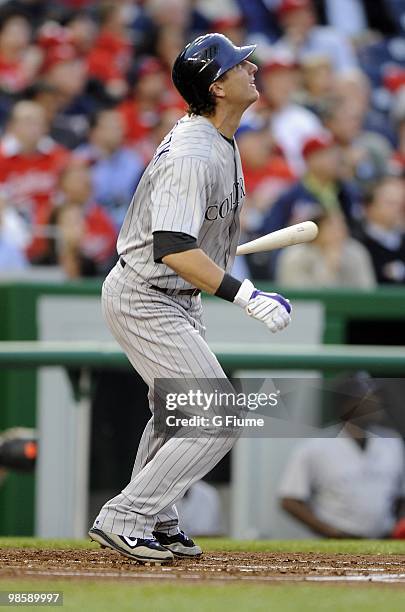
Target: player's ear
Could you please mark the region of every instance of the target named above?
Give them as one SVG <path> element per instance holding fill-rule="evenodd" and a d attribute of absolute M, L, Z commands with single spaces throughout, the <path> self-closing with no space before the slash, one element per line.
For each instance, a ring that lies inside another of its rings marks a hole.
<path fill-rule="evenodd" d="M 223 98 L 225 95 L 224 87 L 223 86 L 223 82 L 220 80 L 218 80 L 211 84 L 210 88 L 210 92 L 217 98 Z"/>

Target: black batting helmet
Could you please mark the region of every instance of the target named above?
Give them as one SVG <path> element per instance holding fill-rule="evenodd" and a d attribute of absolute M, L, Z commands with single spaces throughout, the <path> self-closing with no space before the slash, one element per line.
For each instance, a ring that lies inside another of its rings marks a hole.
<path fill-rule="evenodd" d="M 176 87 L 184 99 L 190 104 L 201 104 L 206 100 L 210 85 L 226 72 L 250 56 L 256 48 L 256 44 L 240 47 L 236 46 L 224 35 L 217 33 L 211 33 L 197 38 L 186 46 L 176 59 L 172 71 L 172 78 Z"/>

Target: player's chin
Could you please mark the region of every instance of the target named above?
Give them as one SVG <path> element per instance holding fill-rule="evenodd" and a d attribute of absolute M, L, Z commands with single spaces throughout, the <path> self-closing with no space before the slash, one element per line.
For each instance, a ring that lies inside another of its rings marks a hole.
<path fill-rule="evenodd" d="M 249 86 L 249 105 L 254 103 L 255 102 L 259 99 L 260 95 L 258 91 L 255 86 Z"/>

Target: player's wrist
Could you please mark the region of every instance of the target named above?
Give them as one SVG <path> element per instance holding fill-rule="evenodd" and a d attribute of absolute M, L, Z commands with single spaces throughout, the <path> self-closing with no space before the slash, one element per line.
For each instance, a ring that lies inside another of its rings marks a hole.
<path fill-rule="evenodd" d="M 256 289 L 252 282 L 248 279 L 245 279 L 240 285 L 240 287 L 234 298 L 233 302 L 242 308 L 246 308 L 253 294 Z"/>
<path fill-rule="evenodd" d="M 237 295 L 243 283 L 229 274 L 225 273 L 221 282 L 218 288 L 215 293 L 215 296 L 230 302 L 234 302 Z"/>

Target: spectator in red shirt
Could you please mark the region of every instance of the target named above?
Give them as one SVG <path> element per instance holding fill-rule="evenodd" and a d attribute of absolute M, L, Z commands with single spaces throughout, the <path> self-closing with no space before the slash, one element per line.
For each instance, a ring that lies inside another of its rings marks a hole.
<path fill-rule="evenodd" d="M 75 152 L 78 158 L 91 165 L 91 172 L 94 195 L 98 203 L 103 206 L 105 210 L 118 229 L 120 229 L 137 185 L 145 167 L 142 158 L 133 149 L 123 146 L 124 130 L 122 116 L 114 109 L 105 108 L 98 111 L 92 118 L 88 143 L 78 148 Z"/>
<path fill-rule="evenodd" d="M 166 135 L 167 135 L 177 122 L 180 119 L 184 116 L 184 111 L 174 107 L 169 107 L 161 112 L 155 124 L 145 138 L 136 142 L 136 151 L 142 158 L 146 167 L 151 160 L 158 146 Z"/>
<path fill-rule="evenodd" d="M 41 65 L 42 55 L 40 50 L 30 44 L 32 31 L 31 26 L 26 16 L 21 12 L 14 11 L 6 6 L 0 13 L 0 90 L 5 93 L 14 94 L 19 92 L 31 84 L 37 73 Z"/>
<path fill-rule="evenodd" d="M 98 32 L 95 20 L 87 13 L 83 11 L 69 12 L 64 18 L 59 21 L 48 20 L 38 29 L 36 38 L 38 46 L 46 53 L 57 47 L 65 45 L 72 45 L 79 56 L 86 57 L 92 48 Z"/>
<path fill-rule="evenodd" d="M 48 49 L 46 55 L 42 71 L 44 76 L 33 88 L 33 96 L 44 108 L 52 130 L 53 137 L 61 144 L 72 149 L 82 143 L 87 133 L 89 123 L 88 116 L 93 110 L 95 102 L 86 92 L 87 80 L 87 68 L 85 60 L 79 56 L 73 44 L 65 43 L 63 44 L 56 44 Z"/>
<path fill-rule="evenodd" d="M 105 85 L 108 93 L 114 97 L 119 98 L 127 92 L 126 74 L 130 68 L 133 57 L 133 47 L 128 32 L 128 26 L 124 6 L 119 3 L 109 2 L 103 2 L 100 7 L 99 14 L 101 28 L 93 48 L 88 57 L 89 75 L 98 79 Z"/>
<path fill-rule="evenodd" d="M 247 197 L 246 207 L 246 216 L 252 215 L 261 218 L 263 214 L 270 209 L 273 203 L 290 184 L 295 181 L 295 176 L 284 157 L 276 146 L 266 123 L 257 122 L 242 124 L 237 133 L 238 144 L 243 166 Z"/>
<path fill-rule="evenodd" d="M 52 209 L 52 199 L 59 174 L 69 157 L 67 150 L 55 143 L 48 135 L 44 112 L 38 104 L 28 101 L 20 101 L 13 108 L 8 124 L 6 133 L 0 142 L 0 185 L 5 191 L 9 200 L 24 219 L 31 233 L 31 241 L 27 249 L 27 255 L 32 262 L 40 261 L 47 247 L 46 230 Z"/>
<path fill-rule="evenodd" d="M 64 23 L 70 41 L 81 56 L 87 56 L 90 51 L 93 47 L 97 32 L 97 27 L 95 22 L 87 12 L 81 11 L 70 14 L 65 20 Z"/>
<path fill-rule="evenodd" d="M 272 208 L 273 204 L 290 185 L 295 179 L 294 174 L 275 143 L 266 121 L 252 120 L 248 123 L 242 124 L 236 135 L 244 172 L 246 199 L 241 214 L 241 243 L 246 242 L 257 237 L 257 229 L 262 225 L 265 214 Z M 246 258 L 242 257 L 237 258 L 238 267 L 234 271 L 239 278 L 243 276 L 241 266 L 245 264 L 249 271 L 248 274 L 254 278 L 267 274 L 268 254 L 254 254 Z"/>
<path fill-rule="evenodd" d="M 72 278 L 102 274 L 112 265 L 115 258 L 115 249 L 117 234 L 112 222 L 102 207 L 93 201 L 91 176 L 89 168 L 81 163 L 75 162 L 68 165 L 62 172 L 59 182 L 59 197 L 63 203 L 55 211 L 54 218 L 57 230 L 54 252 L 51 256 L 61 265 L 67 277 Z"/>
<path fill-rule="evenodd" d="M 136 71 L 132 96 L 122 103 L 119 108 L 124 120 L 126 142 L 131 145 L 135 144 L 149 136 L 153 128 L 157 123 L 163 110 L 173 106 L 178 108 L 178 96 L 172 93 L 172 88 L 165 70 L 161 63 L 153 57 L 148 57 L 141 61 Z M 181 105 L 184 109 L 184 101 Z"/>

